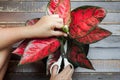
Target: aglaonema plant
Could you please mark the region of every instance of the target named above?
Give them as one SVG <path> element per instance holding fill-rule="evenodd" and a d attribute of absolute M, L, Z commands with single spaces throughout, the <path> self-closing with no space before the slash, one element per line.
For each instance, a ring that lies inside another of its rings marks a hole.
<path fill-rule="evenodd" d="M 23 41 L 13 53 L 18 55 L 22 56 L 22 57 L 19 64 L 23 64 L 30 63 L 40 60 L 48 56 L 51 58 L 48 58 L 48 65 L 47 67 L 49 71 L 50 64 L 51 65 L 57 61 L 57 60 L 61 54 L 61 50 L 60 48 L 64 46 L 61 46 L 61 42 L 64 43 L 64 41 L 68 41 L 67 58 L 74 66 L 75 67 L 81 67 L 90 69 L 94 69 L 90 61 L 87 57 L 89 46 L 89 44 L 91 44 L 101 40 L 111 35 L 111 32 L 102 28 L 98 26 L 101 21 L 103 20 L 106 15 L 106 10 L 101 7 L 95 6 L 89 6 L 87 5 L 79 7 L 71 11 L 71 7 L 70 0 L 50 0 L 47 7 L 47 14 L 49 15 L 54 14 L 58 14 L 60 18 L 62 18 L 64 22 L 63 28 L 61 29 L 69 35 L 66 37 L 54 37 L 42 39 L 28 39 Z M 26 24 L 27 25 L 32 25 L 36 23 L 39 19 L 40 18 L 35 18 L 37 19 L 28 20 Z"/>

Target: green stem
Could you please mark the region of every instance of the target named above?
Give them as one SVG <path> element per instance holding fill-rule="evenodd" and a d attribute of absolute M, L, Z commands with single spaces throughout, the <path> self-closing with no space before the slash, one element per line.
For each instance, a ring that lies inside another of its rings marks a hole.
<path fill-rule="evenodd" d="M 65 55 L 64 42 L 65 44 L 66 40 L 64 37 L 61 37 L 60 41 L 61 45 L 60 50 L 61 50 L 61 54 L 64 55 Z"/>

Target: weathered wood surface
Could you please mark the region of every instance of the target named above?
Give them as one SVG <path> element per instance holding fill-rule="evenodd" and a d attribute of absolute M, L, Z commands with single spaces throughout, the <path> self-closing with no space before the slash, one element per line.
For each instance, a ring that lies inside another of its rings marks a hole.
<path fill-rule="evenodd" d="M 90 49 L 89 52 L 88 57 L 91 61 L 96 70 L 96 71 L 81 68 L 77 68 L 75 73 L 73 76 L 73 80 L 120 80 L 120 17 L 119 19 L 120 13 L 120 0 L 71 0 L 72 3 L 71 4 L 72 8 L 70 9 L 73 9 L 79 6 L 86 5 L 91 5 L 104 7 L 107 11 L 108 13 L 106 17 L 99 26 L 112 32 L 113 33 L 112 36 L 109 37 L 96 43 L 90 45 Z M 0 0 L 0 27 L 17 27 L 24 26 L 25 22 L 29 19 L 31 19 L 41 17 L 44 15 L 46 15 L 45 10 L 46 12 L 46 6 L 49 0 L 6 0 Z M 8 73 L 5 78 L 5 80 L 27 80 L 25 79 L 32 80 L 49 80 L 48 76 L 45 76 L 45 63 L 44 65 L 41 61 L 34 63 L 22 66 L 17 66 L 19 60 L 18 56 L 13 56 L 10 62 L 9 67 L 7 73 Z"/>
<path fill-rule="evenodd" d="M 36 12 L 31 13 L 27 12 L 18 12 L 20 13 L 16 12 L 0 12 L 0 16 L 1 20 L 0 18 L 0 23 L 25 23 L 27 20 L 35 18 L 39 18 L 43 16 L 43 15 L 47 15 L 44 13 L 40 13 L 38 12 L 34 13 Z M 120 18 L 117 17 L 120 16 L 120 13 L 108 13 L 106 17 L 102 22 L 102 24 L 120 24 L 119 20 L 120 22 Z"/>
<path fill-rule="evenodd" d="M 75 72 L 120 72 L 120 60 L 91 60 L 91 62 L 92 62 L 95 69 L 96 70 L 91 70 L 83 68 L 80 68 L 80 67 L 75 70 Z M 13 72 L 11 73 L 18 72 L 32 72 L 45 73 L 45 70 L 46 68 L 44 63 L 40 61 L 35 63 L 24 65 L 18 66 L 18 61 L 10 61 L 9 65 L 8 72 Z"/>
<path fill-rule="evenodd" d="M 34 1 L 30 2 L 28 1 L 22 2 L 16 1 L 12 2 L 14 1 L 7 1 L 9 2 L 3 1 L 1 1 L 0 4 L 0 9 L 1 11 L 14 12 L 43 12 L 47 9 L 46 8 L 48 1 Z M 107 2 L 102 1 L 104 2 L 100 1 L 102 2 L 87 2 L 83 1 L 85 2 L 81 1 L 83 2 L 77 1 L 78 2 L 74 1 L 71 3 L 72 9 L 73 9 L 80 6 L 87 5 L 91 5 L 104 7 L 104 8 L 108 10 L 106 11 L 113 12 L 120 12 L 120 7 L 119 6 L 120 2 L 109 2 L 111 1 Z"/>
<path fill-rule="evenodd" d="M 73 80 L 120 80 L 120 73 L 74 73 L 73 78 Z M 13 73 L 6 75 L 5 80 L 49 80 L 49 76 L 44 76 L 38 73 L 20 73 L 12 74 Z"/>
<path fill-rule="evenodd" d="M 88 1 L 93 2 L 91 1 L 100 2 L 107 2 L 112 1 L 110 2 L 120 1 L 120 0 L 71 0 L 71 2 L 75 1 L 74 2 L 86 1 L 85 2 L 87 1 L 90 2 Z M 12 1 L 32 1 L 34 0 L 9 0 Z M 35 0 L 35 1 L 39 1 L 43 2 L 46 1 L 50 1 L 48 0 Z M 8 0 L 0 0 L 1 1 L 10 1 Z"/>

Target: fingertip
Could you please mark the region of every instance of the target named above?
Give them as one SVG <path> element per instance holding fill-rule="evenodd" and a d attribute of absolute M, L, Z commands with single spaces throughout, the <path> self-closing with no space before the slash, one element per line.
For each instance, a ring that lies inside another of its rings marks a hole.
<path fill-rule="evenodd" d="M 74 72 L 74 68 L 70 65 L 66 65 L 68 66 L 64 67 L 70 70 L 73 70 Z"/>
<path fill-rule="evenodd" d="M 71 69 L 70 71 L 71 77 L 74 72 L 74 69 Z"/>
<path fill-rule="evenodd" d="M 53 17 L 59 17 L 59 15 L 57 14 L 53 14 Z"/>
<path fill-rule="evenodd" d="M 53 36 L 67 36 L 67 34 L 61 31 L 54 31 L 52 32 Z"/>
<path fill-rule="evenodd" d="M 65 37 L 69 36 L 65 33 L 62 35 Z"/>
<path fill-rule="evenodd" d="M 71 69 L 70 65 L 67 65 L 66 67 Z"/>
<path fill-rule="evenodd" d="M 52 68 L 56 70 L 58 67 L 57 65 L 56 65 Z"/>
<path fill-rule="evenodd" d="M 53 76 L 57 74 L 58 66 L 56 64 L 52 69 L 52 74 L 50 75 L 54 75 Z"/>

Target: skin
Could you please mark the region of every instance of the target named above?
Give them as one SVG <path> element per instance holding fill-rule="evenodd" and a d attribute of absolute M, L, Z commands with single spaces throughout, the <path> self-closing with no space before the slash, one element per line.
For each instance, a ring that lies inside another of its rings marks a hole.
<path fill-rule="evenodd" d="M 63 68 L 65 69 L 58 74 L 57 73 L 58 67 L 56 66 L 58 65 L 54 66 L 52 72 L 50 80 L 72 80 L 72 75 L 74 71 L 75 70 L 71 69 L 69 65 L 65 68 Z"/>
<path fill-rule="evenodd" d="M 38 38 L 42 38 L 54 36 L 67 36 L 67 34 L 59 30 L 55 31 L 54 29 L 61 29 L 63 25 L 63 19 L 59 18 L 59 16 L 57 15 L 53 15 L 49 16 L 46 16 L 42 17 L 40 21 L 39 21 L 34 25 L 30 27 L 22 27 L 8 28 L 0 29 L 0 34 L 1 32 L 0 36 L 4 36 L 0 39 L 0 49 L 6 48 L 7 47 L 21 40 L 28 38 L 34 38 L 34 37 Z"/>
<path fill-rule="evenodd" d="M 1 29 L 0 27 L 0 36 L 2 36 L 2 38 L 0 40 L 0 80 L 3 80 L 4 75 L 7 68 L 9 54 L 10 48 L 7 47 L 10 47 L 15 43 L 25 39 L 34 38 L 44 38 L 54 36 L 67 36 L 67 34 L 63 32 L 62 32 L 61 28 L 62 30 L 63 23 L 63 19 L 59 18 L 59 15 L 51 15 L 49 16 L 43 16 L 36 24 L 29 27 L 30 26 L 24 27 L 19 27 L 9 28 L 5 28 Z M 55 75 L 56 69 L 57 69 L 55 66 L 55 70 L 53 67 L 53 73 L 51 75 L 51 79 L 49 80 L 59 80 L 56 78 L 59 78 L 64 75 L 65 75 L 66 71 L 70 71 L 70 70 L 74 71 L 69 67 L 66 67 L 62 72 L 57 75 Z M 68 76 L 66 76 L 62 77 L 66 80 L 72 80 L 70 79 L 68 78 L 70 77 L 71 79 L 72 73 L 72 71 L 70 75 L 69 73 Z M 61 80 L 63 80 L 62 78 Z M 55 30 L 56 29 L 58 30 Z"/>
<path fill-rule="evenodd" d="M 12 48 L 7 48 L 0 51 L 0 80 L 3 80 L 3 78 L 7 69 L 7 67 L 10 56 L 9 53 L 10 55 L 10 49 Z"/>

